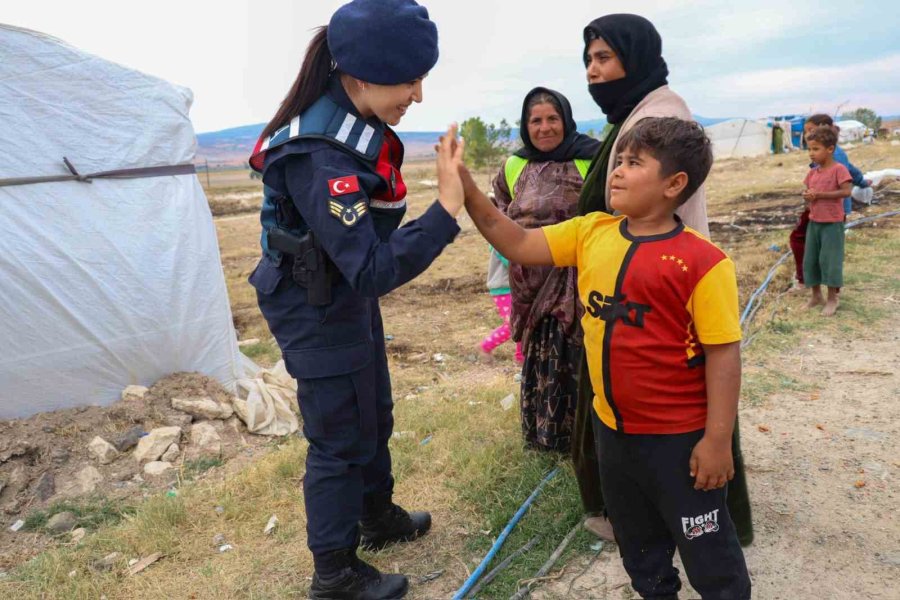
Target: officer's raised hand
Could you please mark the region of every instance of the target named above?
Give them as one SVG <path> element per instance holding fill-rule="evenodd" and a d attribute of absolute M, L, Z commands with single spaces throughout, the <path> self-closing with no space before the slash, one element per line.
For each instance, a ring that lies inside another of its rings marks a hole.
<path fill-rule="evenodd" d="M 465 197 L 462 181 L 459 172 L 464 150 L 464 140 L 456 138 L 458 126 L 454 123 L 448 127 L 447 132 L 441 137 L 437 148 L 438 154 L 436 159 L 439 197 L 438 199 L 443 208 L 454 217 L 458 215 L 464 205 Z"/>

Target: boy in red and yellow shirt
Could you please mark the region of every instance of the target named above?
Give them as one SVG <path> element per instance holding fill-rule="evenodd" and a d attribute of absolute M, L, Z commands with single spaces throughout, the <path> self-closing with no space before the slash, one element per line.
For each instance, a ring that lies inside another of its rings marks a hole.
<path fill-rule="evenodd" d="M 611 175 L 611 206 L 623 216 L 594 213 L 540 229 L 525 230 L 501 214 L 462 170 L 467 210 L 481 233 L 500 252 L 516 263 L 578 267 L 578 291 L 584 306 L 584 341 L 594 393 L 595 423 L 603 493 L 623 561 L 635 589 L 644 597 L 675 597 L 682 584 L 671 560 L 677 546 L 692 586 L 705 598 L 749 598 L 751 584 L 739 542 L 725 502 L 727 482 L 734 476 L 731 444 L 740 387 L 740 332 L 736 280 L 733 262 L 706 238 L 682 224 L 674 212 L 704 181 L 712 164 L 711 144 L 698 124 L 674 118 L 647 118 L 623 135 L 617 146 L 617 167 Z M 450 161 L 439 158 L 439 177 L 450 178 Z M 440 152 L 446 155 L 451 144 L 443 139 Z"/>

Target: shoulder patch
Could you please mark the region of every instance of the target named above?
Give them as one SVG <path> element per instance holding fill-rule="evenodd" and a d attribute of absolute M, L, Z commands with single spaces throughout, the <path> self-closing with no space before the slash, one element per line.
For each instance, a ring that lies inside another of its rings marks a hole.
<path fill-rule="evenodd" d="M 355 174 L 328 180 L 328 184 L 329 192 L 332 197 L 336 197 L 351 193 L 358 192 L 360 189 L 358 178 Z"/>
<path fill-rule="evenodd" d="M 345 227 L 352 227 L 358 222 L 360 218 L 364 216 L 368 210 L 365 201 L 361 200 L 349 206 L 347 206 L 335 200 L 329 200 L 329 210 L 330 214 L 339 220 Z"/>

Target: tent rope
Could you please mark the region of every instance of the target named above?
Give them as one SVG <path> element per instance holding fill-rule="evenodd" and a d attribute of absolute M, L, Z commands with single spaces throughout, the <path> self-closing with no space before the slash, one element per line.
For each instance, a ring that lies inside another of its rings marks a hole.
<path fill-rule="evenodd" d="M 145 167 L 128 168 L 103 171 L 82 175 L 67 157 L 63 157 L 63 161 L 70 175 L 58 175 L 14 178 L 0 178 L 0 187 L 27 185 L 55 182 L 74 181 L 85 183 L 91 183 L 93 179 L 105 178 L 110 179 L 142 178 L 175 175 L 196 174 L 196 167 L 190 163 Z"/>
<path fill-rule="evenodd" d="M 738 135 L 731 153 L 731 158 L 733 158 L 741 139 L 748 120 L 744 119 L 741 126 L 741 129 Z"/>

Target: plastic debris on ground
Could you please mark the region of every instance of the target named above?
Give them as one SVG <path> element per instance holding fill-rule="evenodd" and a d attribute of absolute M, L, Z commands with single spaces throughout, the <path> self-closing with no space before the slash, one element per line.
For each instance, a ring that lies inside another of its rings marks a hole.
<path fill-rule="evenodd" d="M 427 435 L 420 443 L 420 445 L 425 445 L 431 442 L 433 437 L 432 435 Z"/>
<path fill-rule="evenodd" d="M 509 394 L 500 401 L 501 407 L 506 411 L 510 410 L 514 406 L 515 398 L 514 394 Z"/>
<path fill-rule="evenodd" d="M 264 529 L 264 535 L 268 535 L 272 534 L 275 529 L 278 522 L 277 516 L 273 514 L 268 521 L 267 525 Z"/>
<path fill-rule="evenodd" d="M 444 572 L 444 570 L 439 570 L 437 571 L 431 572 L 418 578 L 417 583 L 422 584 L 435 580 L 441 576 Z"/>

